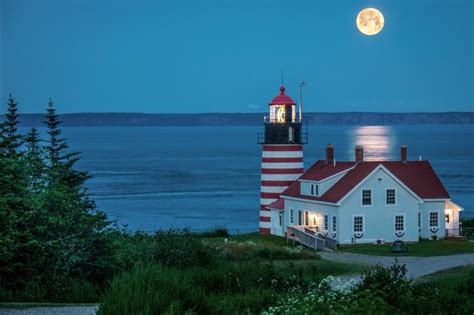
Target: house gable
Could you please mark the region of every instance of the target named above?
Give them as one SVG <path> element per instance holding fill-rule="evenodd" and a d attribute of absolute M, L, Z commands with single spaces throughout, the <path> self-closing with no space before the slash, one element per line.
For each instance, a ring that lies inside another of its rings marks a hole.
<path fill-rule="evenodd" d="M 404 227 L 404 235 L 400 238 L 409 241 L 414 241 L 418 240 L 418 223 L 417 219 L 422 201 L 418 196 L 408 189 L 392 174 L 382 167 L 377 167 L 358 185 L 340 201 L 339 211 L 340 229 L 340 237 L 339 241 L 342 243 L 351 243 L 354 236 L 353 228 L 355 216 L 363 216 L 363 224 L 366 228 L 360 241 L 367 242 L 375 242 L 381 235 L 385 235 L 387 241 L 399 238 L 396 234 L 395 225 L 395 217 L 403 217 Z M 364 205 L 362 201 L 363 191 L 370 191 L 371 199 L 370 204 Z M 395 202 L 387 204 L 387 190 L 395 191 Z"/>
<path fill-rule="evenodd" d="M 366 182 L 371 180 L 375 176 L 380 175 L 380 170 L 386 174 L 395 182 L 393 187 L 398 186 L 406 191 L 414 198 L 421 203 L 424 201 L 408 187 L 393 174 L 386 168 L 381 164 L 380 164 L 351 190 L 343 197 L 338 201 L 339 205 L 343 204 L 344 200 L 348 197 L 355 192 L 357 192 L 360 187 L 363 187 Z M 388 186 L 387 189 L 391 189 Z M 380 178 L 382 177 L 378 177 L 377 180 Z M 398 190 L 400 189 L 395 189 Z"/>

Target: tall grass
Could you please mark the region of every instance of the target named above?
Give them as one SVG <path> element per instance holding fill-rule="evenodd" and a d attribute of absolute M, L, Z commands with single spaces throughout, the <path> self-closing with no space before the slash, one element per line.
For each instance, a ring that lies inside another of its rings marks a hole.
<path fill-rule="evenodd" d="M 211 267 L 196 267 L 180 268 L 157 265 L 149 265 L 135 268 L 132 272 L 123 274 L 115 278 L 105 296 L 97 314 L 181 314 L 186 313 L 209 314 L 216 314 L 229 313 L 233 314 L 252 313 L 258 313 L 270 304 L 275 302 L 276 298 L 291 288 L 305 285 L 301 272 L 293 271 L 290 266 L 283 272 L 277 272 L 271 263 L 261 263 L 255 262 L 226 263 Z"/>

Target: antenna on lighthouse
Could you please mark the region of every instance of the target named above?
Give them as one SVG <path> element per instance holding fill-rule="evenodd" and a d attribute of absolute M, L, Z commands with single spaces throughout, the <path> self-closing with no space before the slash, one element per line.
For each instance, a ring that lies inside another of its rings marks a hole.
<path fill-rule="evenodd" d="M 305 86 L 305 82 L 303 81 L 302 81 L 299 86 L 300 87 L 299 104 L 299 121 L 302 122 L 302 111 L 303 95 L 303 87 Z"/>

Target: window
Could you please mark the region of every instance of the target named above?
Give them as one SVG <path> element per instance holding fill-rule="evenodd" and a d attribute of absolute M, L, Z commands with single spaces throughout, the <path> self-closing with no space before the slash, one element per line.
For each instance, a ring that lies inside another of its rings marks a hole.
<path fill-rule="evenodd" d="M 316 184 L 310 184 L 311 186 L 311 195 L 316 196 L 320 195 L 319 194 L 319 186 Z"/>
<path fill-rule="evenodd" d="M 283 222 L 282 218 L 282 214 L 280 214 L 279 217 L 279 225 L 282 226 L 282 220 Z"/>
<path fill-rule="evenodd" d="M 327 232 L 328 228 L 328 223 L 329 225 L 328 219 L 328 215 L 325 215 L 324 218 L 324 228 Z"/>
<path fill-rule="evenodd" d="M 387 189 L 386 192 L 386 204 L 389 205 L 395 205 L 396 203 L 396 193 L 395 189 Z"/>
<path fill-rule="evenodd" d="M 430 223 L 430 227 L 438 227 L 438 212 L 430 212 L 429 223 Z"/>
<path fill-rule="evenodd" d="M 363 217 L 361 216 L 355 216 L 354 219 L 354 227 L 353 225 L 354 232 L 363 232 Z"/>
<path fill-rule="evenodd" d="M 300 209 L 298 212 L 298 225 L 302 225 L 302 212 Z"/>
<path fill-rule="evenodd" d="M 395 230 L 396 232 L 400 232 L 404 231 L 404 215 L 395 215 Z"/>
<path fill-rule="evenodd" d="M 305 211 L 305 218 L 304 225 L 309 225 L 309 212 L 307 211 Z"/>
<path fill-rule="evenodd" d="M 421 214 L 419 211 L 418 216 L 418 228 L 421 228 Z"/>
<path fill-rule="evenodd" d="M 337 222 L 336 220 L 336 216 L 333 216 L 332 219 L 332 228 L 333 232 L 336 232 Z"/>
<path fill-rule="evenodd" d="M 370 205 L 372 204 L 371 195 L 371 190 L 362 190 L 362 205 Z"/>
<path fill-rule="evenodd" d="M 445 221 L 446 223 L 450 223 L 450 216 L 451 215 L 447 214 L 445 216 Z"/>
<path fill-rule="evenodd" d="M 293 225 L 294 221 L 294 210 L 292 209 L 290 209 L 290 223 L 292 223 Z"/>
<path fill-rule="evenodd" d="M 313 217 L 313 225 L 316 226 L 317 225 L 317 221 L 316 217 Z"/>

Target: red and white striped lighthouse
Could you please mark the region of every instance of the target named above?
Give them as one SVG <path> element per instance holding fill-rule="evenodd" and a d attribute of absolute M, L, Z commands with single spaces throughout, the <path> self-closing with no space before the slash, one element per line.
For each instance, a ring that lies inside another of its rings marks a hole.
<path fill-rule="evenodd" d="M 272 233 L 272 225 L 270 211 L 266 206 L 277 200 L 282 192 L 292 183 L 301 176 L 304 170 L 303 161 L 303 144 L 307 143 L 307 132 L 303 129 L 301 107 L 298 117 L 296 114 L 296 104 L 292 98 L 285 94 L 285 87 L 280 87 L 280 94 L 273 98 L 269 105 L 269 115 L 264 118 L 265 133 L 259 133 L 258 142 L 263 145 L 262 156 L 261 188 L 260 203 L 260 218 L 259 231 L 263 234 L 268 234 Z"/>

